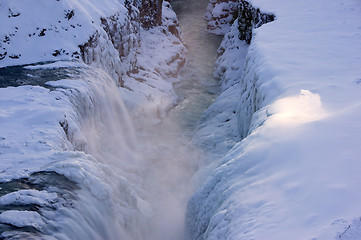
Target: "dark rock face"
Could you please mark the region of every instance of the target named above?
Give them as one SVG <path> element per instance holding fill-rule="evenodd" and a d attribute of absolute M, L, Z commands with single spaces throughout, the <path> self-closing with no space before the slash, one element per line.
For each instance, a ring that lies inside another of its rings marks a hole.
<path fill-rule="evenodd" d="M 252 29 L 260 27 L 261 25 L 275 20 L 275 15 L 271 13 L 263 13 L 260 9 L 253 6 L 246 0 L 209 0 L 209 3 L 205 17 L 208 22 L 207 27 L 210 32 L 217 34 L 222 35 L 226 34 L 229 30 L 229 26 L 232 25 L 235 20 L 238 19 L 240 35 L 239 38 L 246 41 L 248 43 L 250 43 L 252 38 Z"/>
<path fill-rule="evenodd" d="M 259 8 L 256 8 L 253 6 L 248 2 L 244 0 L 240 0 L 239 3 L 238 13 L 239 33 L 240 31 L 239 37 L 241 40 L 245 40 L 248 43 L 250 43 L 252 38 L 252 29 L 257 28 L 266 23 L 271 22 L 275 20 L 275 15 L 271 13 L 265 13 L 261 12 Z"/>
<path fill-rule="evenodd" d="M 142 0 L 139 7 L 140 15 L 140 20 L 143 28 L 148 29 L 155 26 L 161 25 L 162 21 L 162 6 L 163 0 Z"/>

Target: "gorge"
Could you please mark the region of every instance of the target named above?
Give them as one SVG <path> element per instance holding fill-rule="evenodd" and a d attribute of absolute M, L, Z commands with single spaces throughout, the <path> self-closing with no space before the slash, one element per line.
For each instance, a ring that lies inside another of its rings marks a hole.
<path fill-rule="evenodd" d="M 361 235 L 359 182 L 361 118 L 360 78 L 361 34 L 360 6 L 357 0 L 331 2 L 324 0 L 314 1 L 216 0 L 174 0 L 170 2 L 155 0 L 74 0 L 40 1 L 2 0 L 0 7 L 0 239 L 122 239 L 127 240 L 300 239 L 359 239 Z"/>

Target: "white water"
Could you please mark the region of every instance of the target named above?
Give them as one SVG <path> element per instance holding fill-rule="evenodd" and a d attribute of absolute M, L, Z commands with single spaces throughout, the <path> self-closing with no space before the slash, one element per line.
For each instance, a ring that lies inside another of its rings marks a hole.
<path fill-rule="evenodd" d="M 155 126 L 147 124 L 141 129 L 135 131 L 130 118 L 115 84 L 107 74 L 97 69 L 84 69 L 79 80 L 62 80 L 51 83 L 53 86 L 62 87 L 62 91 L 69 99 L 74 111 L 67 116 L 69 127 L 68 137 L 74 148 L 54 154 L 54 162 L 44 167 L 44 171 L 54 171 L 65 176 L 70 180 L 78 184 L 81 189 L 71 190 L 71 194 L 65 193 L 50 184 L 45 190 L 59 195 L 59 200 L 52 203 L 51 208 L 43 207 L 36 211 L 41 215 L 39 231 L 46 235 L 59 239 L 179 240 L 184 239 L 184 218 L 187 201 L 198 185 L 193 176 L 202 165 L 202 151 L 192 146 L 190 138 L 201 114 L 214 100 L 219 86 L 217 81 L 212 78 L 213 67 L 220 38 L 205 32 L 206 24 L 202 17 L 208 0 L 200 1 L 172 1 L 178 15 L 183 35 L 183 39 L 189 50 L 188 61 L 180 76 L 182 82 L 176 85 L 175 89 L 180 98 L 179 105 L 175 107 L 161 123 Z M 21 233 L 12 232 L 6 237 L 10 239 L 27 238 Z M 43 239 L 42 235 L 37 232 L 30 235 L 38 235 Z"/>
<path fill-rule="evenodd" d="M 203 151 L 192 146 L 191 139 L 192 133 L 202 113 L 214 100 L 220 85 L 213 77 L 213 68 L 216 57 L 216 52 L 222 37 L 212 35 L 206 32 L 206 23 L 203 17 L 208 1 L 187 1 L 177 0 L 172 2 L 173 9 L 177 14 L 180 23 L 182 38 L 188 49 L 187 62 L 179 77 L 183 80 L 175 86 L 175 90 L 180 99 L 179 103 L 160 124 L 143 132 L 144 139 L 147 144 L 147 148 L 144 152 L 147 157 L 146 172 L 143 178 L 145 183 L 144 188 L 155 213 L 152 221 L 151 234 L 144 239 L 154 240 L 176 240 L 185 239 L 184 230 L 185 212 L 188 199 L 195 190 L 198 184 L 197 179 L 193 179 L 194 174 L 203 164 Z"/>
<path fill-rule="evenodd" d="M 144 233 L 141 229 L 146 229 L 148 218 L 140 206 L 144 201 L 141 186 L 142 168 L 145 160 L 139 152 L 139 145 L 128 112 L 123 103 L 116 86 L 108 74 L 97 69 L 88 69 L 80 80 L 64 80 L 53 82 L 51 85 L 64 88 L 63 93 L 68 96 L 75 110 L 75 115 L 67 116 L 69 123 L 69 129 L 68 137 L 76 150 L 81 152 L 65 152 L 62 160 L 50 165 L 47 170 L 53 170 L 65 176 L 79 185 L 80 189 L 75 192 L 76 198 L 66 209 L 58 209 L 54 213 L 46 211 L 42 215 L 52 220 L 46 223 L 53 226 L 56 230 L 47 233 L 58 239 L 144 239 Z M 79 122 L 78 126 L 71 125 Z M 89 155 L 82 154 L 83 151 Z"/>

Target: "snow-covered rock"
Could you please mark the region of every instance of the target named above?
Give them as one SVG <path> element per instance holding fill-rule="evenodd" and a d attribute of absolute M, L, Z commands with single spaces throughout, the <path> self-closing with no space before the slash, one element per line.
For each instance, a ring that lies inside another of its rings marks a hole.
<path fill-rule="evenodd" d="M 238 143 L 218 162 L 216 167 L 200 189 L 194 194 L 189 203 L 187 215 L 189 229 L 192 239 L 359 239 L 360 226 L 359 219 L 361 213 L 359 188 L 360 176 L 359 172 L 361 151 L 359 147 L 361 132 L 359 121 L 361 114 L 360 80 L 361 72 L 360 64 L 361 48 L 361 8 L 358 1 L 296 1 L 291 2 L 282 0 L 273 1 L 253 0 L 252 5 L 266 12 L 275 13 L 276 20 L 253 30 L 253 37 L 245 60 L 244 71 L 239 84 L 225 83 L 226 89 L 236 88 L 240 94 L 239 104 L 237 113 L 239 133 L 244 139 Z M 224 65 L 222 72 L 238 74 L 232 69 L 234 64 Z M 230 41 L 225 48 L 231 52 L 237 53 Z M 218 64 L 218 70 L 222 64 L 222 59 Z"/>
<path fill-rule="evenodd" d="M 238 133 L 237 126 L 237 116 L 236 112 L 239 104 L 239 100 L 241 97 L 241 81 L 243 70 L 244 60 L 248 51 L 248 44 L 245 42 L 239 39 L 238 20 L 236 20 L 231 27 L 230 31 L 225 36 L 221 44 L 218 49 L 218 58 L 215 65 L 214 77 L 221 79 L 221 93 L 210 107 L 203 113 L 193 137 L 193 141 L 203 149 L 205 149 L 213 154 L 215 154 L 219 157 L 223 156 L 228 151 L 241 139 Z"/>
<path fill-rule="evenodd" d="M 168 2 L 164 1 L 128 1 L 108 0 L 102 4 L 97 1 L 65 0 L 51 2 L 34 1 L 26 5 L 19 1 L 3 1 L 0 10 L 0 38 L 4 40 L 0 42 L 0 67 L 29 64 L 52 61 L 80 61 L 92 66 L 102 69 L 111 75 L 117 86 L 124 87 L 121 91 L 128 106 L 135 112 L 146 113 L 157 121 L 175 104 L 177 98 L 171 85 L 180 68 L 185 62 L 184 56 L 185 48 L 181 42 L 177 19 Z M 147 21 L 147 31 L 142 28 L 144 20 Z M 160 50 L 166 48 L 171 50 L 160 54 Z M 148 12 L 159 10 L 159 3 L 162 6 L 160 12 Z M 158 17 L 162 22 L 153 20 Z M 150 16 L 145 20 L 145 13 Z M 148 9 L 149 4 L 155 8 Z"/>
<path fill-rule="evenodd" d="M 208 5 L 206 14 L 204 16 L 205 18 L 208 22 L 207 27 L 208 31 L 215 34 L 222 35 L 226 34 L 229 31 L 232 21 L 234 21 L 237 16 L 238 6 L 238 1 L 236 0 L 229 0 L 225 1 L 219 0 L 211 0 Z"/>
<path fill-rule="evenodd" d="M 245 0 L 237 1 L 239 0 L 210 0 L 208 5 L 206 14 L 204 16 L 207 21 L 208 21 L 207 26 L 209 32 L 220 35 L 224 35 L 229 32 L 231 26 L 236 19 L 238 19 L 239 37 L 242 40 L 246 40 L 247 43 L 250 43 L 252 36 L 252 30 L 259 27 L 264 24 L 269 22 L 274 21 L 275 17 L 273 13 L 261 11 L 260 8 L 254 6 Z"/>
<path fill-rule="evenodd" d="M 112 18 L 117 21 L 119 25 L 126 25 L 126 22 L 130 22 L 130 17 L 126 8 L 120 1 L 112 0 L 108 0 L 104 2 L 75 0 L 66 0 L 64 1 L 31 1 L 26 4 L 21 1 L 2 1 L 1 6 L 1 43 L 2 58 L 0 64 L 1 67 L 12 65 L 20 65 L 38 62 L 81 59 L 81 46 L 95 38 L 94 36 L 99 35 L 105 41 L 109 41 L 105 29 L 103 18 Z"/>
<path fill-rule="evenodd" d="M 245 40 L 247 43 L 251 43 L 253 29 L 257 28 L 266 23 L 271 22 L 275 20 L 275 16 L 273 13 L 269 13 L 261 11 L 259 8 L 252 6 L 253 5 L 248 2 L 249 1 L 243 0 L 239 2 L 238 9 L 237 20 L 238 18 L 239 37 L 241 40 Z"/>
<path fill-rule="evenodd" d="M 35 228 L 38 229 L 43 223 L 41 216 L 36 212 L 30 211 L 20 211 L 12 210 L 10 211 L 6 211 L 1 213 L 0 216 L 0 223 L 10 224 L 15 226 L 18 227 L 23 227 L 30 226 Z M 21 216 L 21 219 L 19 219 L 19 216 Z"/>
<path fill-rule="evenodd" d="M 30 238 L 36 235 L 49 239 L 143 239 L 147 233 L 152 210 L 144 196 L 140 178 L 142 166 L 133 126 L 138 124 L 130 116 L 140 115 L 149 126 L 160 120 L 177 100 L 171 84 L 184 61 L 185 48 L 179 37 L 177 18 L 167 2 L 163 2 L 162 24 L 146 30 L 142 28 L 138 16 L 140 10 L 119 0 L 95 1 L 62 0 L 53 2 L 43 1 L 30 1 L 28 5 L 20 1 L 2 1 L 0 8 L 0 34 L 9 35 L 9 40 L 1 43 L 1 49 L 6 50 L 5 58 L 0 60 L 2 87 L 0 91 L 0 181 L 6 194 L 0 198 L 0 222 L 7 225 L 2 231 L 0 238 Z M 58 176 L 63 176 L 58 182 L 73 186 L 70 190 L 55 186 Z M 15 228 L 31 227 L 33 232 L 26 234 Z M 47 173 L 53 173 L 45 183 L 40 181 Z M 19 53 L 19 58 L 8 58 L 15 52 Z M 37 35 L 32 33 L 41 30 Z"/>
<path fill-rule="evenodd" d="M 1 2 L 0 15 L 0 67 L 19 65 L 41 62 L 65 60 L 69 61 L 80 60 L 107 71 L 116 81 L 118 85 L 123 85 L 123 76 L 137 70 L 137 50 L 139 50 L 141 25 L 147 25 L 147 29 L 162 24 L 162 5 L 167 13 L 170 4 L 159 0 L 160 7 L 148 9 L 148 5 L 158 1 L 129 1 L 109 0 L 101 2 L 97 1 L 72 0 L 52 1 L 32 1 L 25 4 L 21 1 L 8 1 Z M 178 23 L 175 16 L 172 23 L 167 22 L 163 25 L 167 27 Z M 149 15 L 145 24 L 144 15 Z M 152 12 L 160 8 L 160 12 Z M 154 18 L 160 18 L 155 22 Z"/>

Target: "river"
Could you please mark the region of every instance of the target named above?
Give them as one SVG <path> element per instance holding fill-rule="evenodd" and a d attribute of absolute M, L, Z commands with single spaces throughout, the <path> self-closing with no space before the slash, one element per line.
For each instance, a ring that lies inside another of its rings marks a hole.
<path fill-rule="evenodd" d="M 56 100 L 69 99 L 63 103 L 69 104 L 67 115 L 68 122 L 59 122 L 74 148 L 55 149 L 35 149 L 34 157 L 29 156 L 35 167 L 21 158 L 27 171 L 34 172 L 30 176 L 7 182 L 0 183 L 0 238 L 11 239 L 88 239 L 157 240 L 185 240 L 184 218 L 188 199 L 200 183 L 194 175 L 202 167 L 204 159 L 203 151 L 192 144 L 191 139 L 193 132 L 202 113 L 216 99 L 220 87 L 218 81 L 213 78 L 213 67 L 221 37 L 206 33 L 206 22 L 202 17 L 206 10 L 208 0 L 192 1 L 172 0 L 172 6 L 178 16 L 183 40 L 188 49 L 187 62 L 179 74 L 180 81 L 173 86 L 179 98 L 178 103 L 159 124 L 134 130 L 130 118 L 117 89 L 111 78 L 101 70 L 87 67 L 31 70 L 20 67 L 2 68 L 0 74 L 0 87 L 30 85 L 40 85 L 54 92 L 62 92 Z M 30 138 L 35 144 L 49 144 L 36 138 L 58 139 L 58 136 L 49 135 L 50 131 L 42 129 Z M 33 88 L 19 87 L 31 97 Z M 38 157 L 45 159 L 44 166 L 36 166 Z M 68 134 L 68 127 L 77 130 Z M 8 140 L 3 137 L 3 146 Z M 47 81 L 53 81 L 51 87 Z"/>
<path fill-rule="evenodd" d="M 211 34 L 206 31 L 206 22 L 203 18 L 208 0 L 192 1 L 177 0 L 170 2 L 178 17 L 182 34 L 182 38 L 188 50 L 187 56 L 187 63 L 180 73 L 181 81 L 173 86 L 180 99 L 178 105 L 168 113 L 161 123 L 143 133 L 142 137 L 148 144 L 145 156 L 151 156 L 147 162 L 148 166 L 144 177 L 145 187 L 152 206 L 156 211 L 155 217 L 152 221 L 153 224 L 151 234 L 148 239 L 180 240 L 184 238 L 184 218 L 187 200 L 196 189 L 198 183 L 196 179 L 192 178 L 198 169 L 202 167 L 203 159 L 202 149 L 197 149 L 191 142 L 191 136 L 202 113 L 216 99 L 220 86 L 218 80 L 213 78 L 213 69 L 216 58 L 216 51 L 223 37 Z"/>

